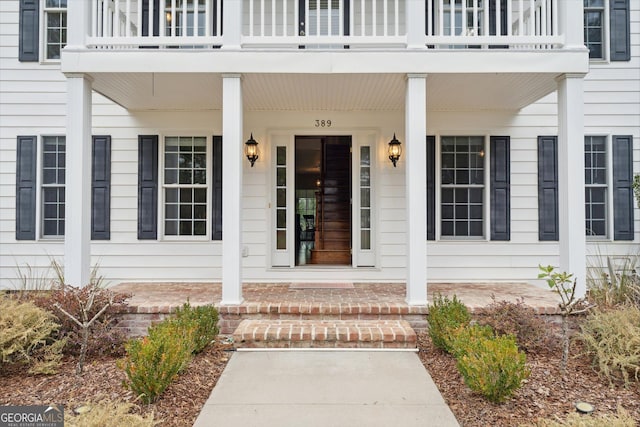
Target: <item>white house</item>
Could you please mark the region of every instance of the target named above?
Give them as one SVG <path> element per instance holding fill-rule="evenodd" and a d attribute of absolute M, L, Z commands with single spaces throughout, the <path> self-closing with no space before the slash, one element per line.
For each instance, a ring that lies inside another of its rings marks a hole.
<path fill-rule="evenodd" d="M 68 283 L 87 284 L 92 264 L 111 282 L 223 282 L 223 304 L 242 301 L 241 282 L 343 281 L 407 283 L 407 302 L 418 305 L 427 303 L 426 282 L 535 282 L 539 264 L 552 264 L 577 276 L 583 293 L 587 267 L 601 255 L 620 256 L 640 252 L 640 214 L 632 194 L 632 175 L 640 173 L 640 1 L 630 0 L 13 0 L 0 2 L 0 287 L 11 287 L 21 266 L 42 272 L 54 257 L 62 261 Z M 389 153 L 400 146 L 399 159 Z"/>

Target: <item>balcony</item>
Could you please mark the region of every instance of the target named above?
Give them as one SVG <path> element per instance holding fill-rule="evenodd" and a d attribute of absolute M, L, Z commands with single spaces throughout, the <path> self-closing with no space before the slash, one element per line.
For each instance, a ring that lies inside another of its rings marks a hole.
<path fill-rule="evenodd" d="M 88 26 L 84 45 L 91 50 L 125 50 L 150 48 L 163 49 L 346 49 L 374 49 L 397 50 L 410 49 L 438 50 L 467 49 L 552 50 L 564 47 L 566 36 L 561 30 L 560 0 L 367 0 L 95 0 L 91 0 L 91 22 Z"/>
<path fill-rule="evenodd" d="M 194 109 L 221 109 L 221 80 L 226 73 L 240 73 L 248 96 L 244 106 L 250 110 L 304 110 L 311 105 L 323 109 L 402 109 L 405 75 L 412 73 L 429 75 L 427 107 L 434 110 L 474 109 L 495 110 L 517 110 L 554 91 L 557 76 L 566 73 L 587 73 L 588 53 L 582 42 L 582 0 L 146 0 L 90 0 L 69 3 L 69 22 L 85 23 L 82 27 L 70 27 L 69 42 L 62 54 L 62 72 L 91 75 L 93 89 L 131 110 Z M 319 92 L 338 102 L 322 104 L 318 97 Z"/>

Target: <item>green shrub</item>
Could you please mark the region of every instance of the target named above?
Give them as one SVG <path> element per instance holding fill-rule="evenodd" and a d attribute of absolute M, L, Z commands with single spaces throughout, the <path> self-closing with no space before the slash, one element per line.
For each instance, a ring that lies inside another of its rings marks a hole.
<path fill-rule="evenodd" d="M 524 303 L 524 299 L 518 299 L 516 303 L 505 301 L 496 301 L 494 298 L 492 303 L 480 311 L 480 315 L 477 319 L 479 325 L 488 325 L 494 330 L 497 335 L 511 335 L 515 336 L 519 347 L 528 353 L 538 352 L 557 347 L 557 343 L 549 332 L 549 327 L 548 323 L 538 316 L 533 308 L 528 306 Z"/>
<path fill-rule="evenodd" d="M 218 312 L 216 308 L 210 305 L 193 307 L 187 302 L 182 307 L 177 309 L 175 313 L 175 320 L 180 324 L 188 328 L 194 327 L 193 340 L 193 353 L 200 353 L 207 345 L 213 341 L 218 334 L 219 330 L 217 325 L 218 321 Z"/>
<path fill-rule="evenodd" d="M 481 339 L 491 339 L 495 337 L 495 334 L 493 330 L 490 326 L 476 325 L 461 326 L 453 331 L 452 336 L 452 346 L 451 353 L 454 357 L 459 358 L 466 354 L 466 353 L 472 346 L 475 342 Z"/>
<path fill-rule="evenodd" d="M 535 423 L 535 427 L 636 427 L 637 424 L 632 415 L 621 407 L 618 407 L 616 414 L 590 415 L 583 415 L 575 412 L 569 415 L 564 421 L 548 420 L 540 420 Z"/>
<path fill-rule="evenodd" d="M 30 372 L 35 373 L 54 373 L 61 359 L 64 341 L 56 341 L 53 337 L 59 326 L 55 321 L 55 316 L 29 302 L 23 302 L 0 296 L 0 369 L 6 364 L 17 363 L 26 363 L 31 365 Z"/>
<path fill-rule="evenodd" d="M 521 386 L 522 381 L 529 377 L 529 371 L 526 366 L 526 355 L 519 351 L 514 337 L 509 335 L 492 338 L 480 338 L 473 340 L 469 340 L 469 344 L 457 361 L 458 368 L 463 377 L 465 382 L 472 390 L 481 394 L 490 401 L 496 403 L 502 402 Z"/>
<path fill-rule="evenodd" d="M 453 332 L 461 326 L 467 326 L 472 319 L 466 306 L 459 301 L 455 295 L 451 301 L 448 297 L 440 295 L 435 295 L 433 303 L 429 308 L 429 313 L 427 317 L 429 325 L 429 334 L 434 345 L 439 348 L 450 353 L 452 349 Z"/>
<path fill-rule="evenodd" d="M 127 376 L 125 383 L 144 403 L 153 403 L 169 385 L 177 373 L 187 366 L 193 351 L 193 335 L 195 328 L 187 327 L 172 319 L 168 319 L 148 329 L 150 334 L 144 338 L 129 341 L 125 347 L 127 355 L 121 365 Z"/>
<path fill-rule="evenodd" d="M 609 311 L 594 310 L 581 324 L 577 338 L 584 343 L 586 353 L 591 356 L 600 373 L 611 381 L 615 379 L 622 379 L 627 386 L 632 380 L 638 381 L 640 377 L 640 309 L 634 306 L 628 306 Z"/>

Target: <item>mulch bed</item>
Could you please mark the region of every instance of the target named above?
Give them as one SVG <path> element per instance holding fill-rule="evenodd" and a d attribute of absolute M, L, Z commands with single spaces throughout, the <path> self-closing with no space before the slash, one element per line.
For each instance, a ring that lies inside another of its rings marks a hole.
<path fill-rule="evenodd" d="M 135 397 L 132 392 L 124 387 L 125 373 L 116 366 L 117 359 L 105 358 L 88 360 L 81 377 L 75 374 L 76 360 L 68 358 L 63 362 L 58 374 L 49 376 L 39 375 L 34 376 L 25 374 L 26 368 L 15 368 L 0 375 L 0 405 L 40 405 L 52 403 L 62 403 L 67 408 L 76 408 L 90 402 L 98 401 L 106 398 L 116 401 L 135 402 Z M 141 414 L 154 413 L 155 420 L 161 421 L 161 426 L 192 426 L 200 411 L 225 367 L 230 356 L 231 345 L 223 342 L 216 342 L 194 357 L 187 369 L 172 382 L 157 402 L 150 405 L 141 405 L 137 407 Z"/>
<path fill-rule="evenodd" d="M 461 425 L 466 426 L 516 426 L 534 423 L 538 418 L 565 419 L 568 414 L 576 411 L 574 404 L 579 401 L 590 402 L 595 408 L 594 415 L 616 412 L 619 404 L 640 422 L 640 384 L 636 383 L 625 389 L 621 384 L 610 384 L 593 370 L 589 359 L 582 357 L 570 358 L 566 377 L 560 373 L 560 350 L 552 353 L 527 355 L 527 365 L 531 371 L 531 375 L 519 390 L 504 404 L 493 404 L 471 391 L 465 384 L 456 367 L 455 358 L 434 347 L 427 333 L 418 334 L 420 351 L 419 356 Z"/>

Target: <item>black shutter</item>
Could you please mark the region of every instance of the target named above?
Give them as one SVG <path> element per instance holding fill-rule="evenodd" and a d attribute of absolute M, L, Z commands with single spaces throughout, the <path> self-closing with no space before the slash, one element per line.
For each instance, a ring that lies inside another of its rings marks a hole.
<path fill-rule="evenodd" d="M 610 61 L 630 61 L 630 13 L 629 0 L 610 0 Z"/>
<path fill-rule="evenodd" d="M 157 239 L 158 183 L 158 135 L 140 135 L 138 145 L 138 239 L 143 240 L 149 239 L 153 240 Z"/>
<path fill-rule="evenodd" d="M 37 170 L 37 136 L 17 136 L 16 173 L 16 240 L 35 240 L 36 212 L 36 194 L 37 188 L 36 184 Z"/>
<path fill-rule="evenodd" d="M 212 217 L 211 221 L 212 225 L 212 240 L 222 240 L 222 158 L 222 136 L 213 136 L 212 159 L 212 174 L 213 178 L 212 187 Z"/>
<path fill-rule="evenodd" d="M 557 136 L 538 136 L 538 201 L 539 241 L 559 241 L 558 192 Z"/>
<path fill-rule="evenodd" d="M 427 240 L 435 240 L 435 233 L 436 223 L 435 219 L 436 215 L 436 189 L 435 185 L 436 179 L 436 149 L 435 136 L 426 136 L 426 194 L 427 234 Z"/>
<path fill-rule="evenodd" d="M 506 241 L 510 240 L 510 137 L 506 136 L 492 136 L 490 139 L 490 208 L 491 240 L 495 240 Z"/>
<path fill-rule="evenodd" d="M 20 0 L 19 7 L 19 61 L 28 62 L 39 61 L 39 0 Z"/>
<path fill-rule="evenodd" d="M 111 136 L 92 136 L 92 157 L 91 218 L 91 240 L 110 240 L 110 215 L 111 173 Z"/>
<path fill-rule="evenodd" d="M 613 136 L 612 145 L 613 175 L 613 182 L 614 240 L 634 240 L 634 205 L 632 184 L 633 180 L 633 138 L 630 134 L 626 136 Z"/>

